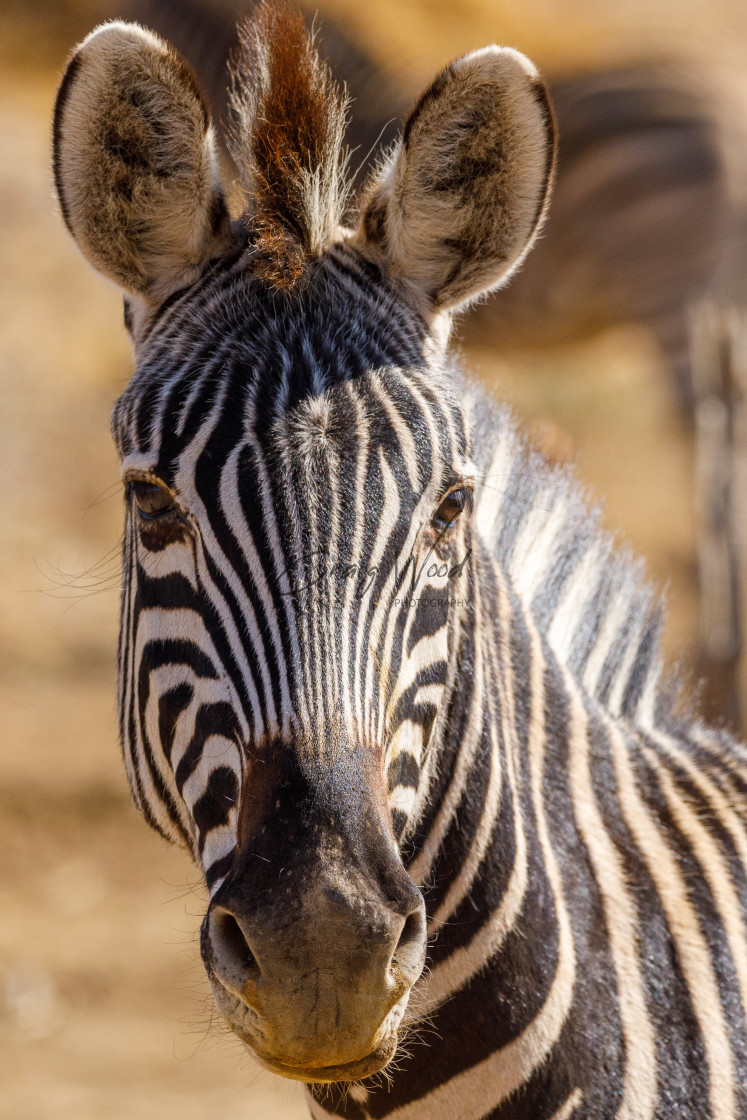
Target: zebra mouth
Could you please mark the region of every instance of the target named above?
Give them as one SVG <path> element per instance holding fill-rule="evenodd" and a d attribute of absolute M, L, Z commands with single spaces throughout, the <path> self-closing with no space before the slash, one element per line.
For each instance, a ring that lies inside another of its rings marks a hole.
<path fill-rule="evenodd" d="M 396 1031 L 389 1039 L 379 1043 L 374 1051 L 364 1058 L 342 1064 L 319 1067 L 306 1067 L 286 1064 L 259 1053 L 255 1047 L 246 1044 L 252 1053 L 267 1070 L 283 1077 L 308 1083 L 354 1082 L 373 1075 L 383 1069 L 393 1058 L 397 1048 L 398 1039 Z"/>
<path fill-rule="evenodd" d="M 398 1027 L 403 1017 L 409 995 L 409 989 L 390 1010 L 376 1032 L 369 1036 L 373 1047 L 366 1055 L 364 1047 L 356 1048 L 363 1056 L 327 1065 L 303 1064 L 303 1048 L 299 1048 L 295 1061 L 282 1060 L 284 1045 L 274 1035 L 257 1011 L 228 992 L 208 966 L 208 975 L 218 1010 L 224 1017 L 229 1028 L 244 1044 L 254 1058 L 267 1070 L 283 1077 L 308 1083 L 352 1082 L 361 1080 L 380 1072 L 394 1057 L 399 1041 Z M 346 1046 L 332 1043 L 330 1056 L 343 1056 Z M 318 1046 L 312 1046 L 309 1053 L 318 1059 L 325 1056 Z M 346 1032 L 341 1031 L 335 1041 L 342 1044 Z"/>

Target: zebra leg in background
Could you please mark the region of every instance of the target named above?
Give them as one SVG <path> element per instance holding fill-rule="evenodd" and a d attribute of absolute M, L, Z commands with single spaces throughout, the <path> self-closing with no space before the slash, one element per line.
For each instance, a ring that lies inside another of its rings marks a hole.
<path fill-rule="evenodd" d="M 679 417 L 689 434 L 695 426 L 695 398 L 691 317 L 689 308 L 700 304 L 704 296 L 703 291 L 692 291 L 685 301 L 655 314 L 648 324 L 655 338 L 670 377 L 672 392 Z"/>
<path fill-rule="evenodd" d="M 741 513 L 744 509 L 747 451 L 744 399 L 747 385 L 747 314 L 733 307 L 726 308 L 710 300 L 702 300 L 690 310 L 690 334 L 694 398 L 695 495 L 700 601 L 700 646 L 698 658 L 699 674 L 704 678 L 702 701 L 707 717 L 726 720 L 744 733 L 744 711 L 740 699 L 740 664 L 743 650 L 744 566 L 744 545 Z"/>

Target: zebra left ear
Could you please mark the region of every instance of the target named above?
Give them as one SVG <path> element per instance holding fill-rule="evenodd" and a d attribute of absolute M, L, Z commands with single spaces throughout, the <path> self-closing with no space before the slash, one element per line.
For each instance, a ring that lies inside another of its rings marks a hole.
<path fill-rule="evenodd" d="M 229 218 L 218 174 L 213 132 L 206 104 L 186 63 L 168 43 L 137 25 L 115 21 L 96 28 L 71 55 L 57 95 L 54 120 L 53 159 L 56 188 L 62 214 L 73 238 L 92 265 L 127 291 L 157 305 L 177 288 L 193 281 L 210 258 L 226 248 L 231 237 Z"/>
<path fill-rule="evenodd" d="M 386 165 L 364 192 L 359 227 L 352 242 L 408 288 L 421 308 L 427 311 L 453 310 L 506 281 L 528 251 L 545 217 L 554 168 L 556 145 L 554 118 L 544 84 L 530 60 L 513 49 L 490 46 L 455 61 L 435 79 L 413 110 Z"/>

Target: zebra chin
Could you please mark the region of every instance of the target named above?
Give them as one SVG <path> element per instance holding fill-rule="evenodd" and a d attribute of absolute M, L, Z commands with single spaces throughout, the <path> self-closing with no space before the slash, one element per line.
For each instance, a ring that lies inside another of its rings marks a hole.
<path fill-rule="evenodd" d="M 261 973 L 246 957 L 244 970 L 237 969 L 238 957 L 225 952 L 225 941 L 234 941 L 233 950 L 238 950 L 234 930 L 227 934 L 225 912 L 214 922 L 209 914 L 203 926 L 202 953 L 216 1006 L 230 1030 L 242 1040 L 263 1067 L 280 1076 L 309 1083 L 354 1082 L 375 1074 L 387 1066 L 397 1052 L 400 1025 L 406 1010 L 412 985 L 422 969 L 421 954 L 416 950 L 407 969 L 403 950 L 382 969 L 382 956 L 373 951 L 379 967 L 370 965 L 363 945 L 352 968 L 348 954 L 336 955 L 334 942 L 329 945 L 330 960 L 326 967 L 309 959 L 307 972 L 291 968 L 285 978 L 266 964 Z M 308 946 L 303 947 L 297 961 L 309 957 Z M 291 948 L 286 957 L 293 962 L 295 955 Z"/>
<path fill-rule="evenodd" d="M 335 1024 L 312 1040 L 304 1040 L 295 1035 L 291 1040 L 278 1038 L 267 1030 L 267 1025 L 244 1004 L 220 991 L 220 982 L 210 976 L 215 1003 L 230 1029 L 247 1047 L 256 1061 L 265 1069 L 277 1075 L 309 1084 L 324 1084 L 359 1081 L 382 1071 L 394 1058 L 399 1042 L 398 1026 L 404 1015 L 409 996 L 409 990 L 401 997 L 385 1018 L 372 1039 L 356 1049 L 350 1045 L 350 1035 Z M 358 1049 L 361 1055 L 351 1057 Z"/>

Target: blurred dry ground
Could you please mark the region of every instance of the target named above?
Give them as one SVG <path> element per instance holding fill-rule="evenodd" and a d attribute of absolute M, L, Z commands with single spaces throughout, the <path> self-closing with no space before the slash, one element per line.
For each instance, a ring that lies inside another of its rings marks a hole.
<path fill-rule="evenodd" d="M 114 676 L 121 499 L 117 465 L 108 434 L 108 413 L 131 370 L 118 293 L 91 272 L 79 256 L 54 212 L 49 173 L 49 121 L 54 92 L 67 49 L 103 16 L 116 13 L 92 2 L 27 7 L 6 5 L 0 14 L 0 468 L 0 728 L 0 1120 L 193 1120 L 215 1114 L 285 1120 L 306 1114 L 296 1087 L 257 1073 L 238 1043 L 211 1026 L 210 1002 L 195 941 L 203 895 L 186 858 L 151 834 L 130 805 L 117 749 Z M 691 459 L 657 355 L 645 334 L 620 329 L 585 346 L 501 363 L 485 348 L 465 360 L 513 404 L 530 427 L 547 424 L 545 442 L 576 459 L 581 478 L 606 504 L 606 521 L 647 557 L 652 576 L 668 589 L 671 611 L 665 642 L 688 661 L 696 634 Z M 320 7 L 349 22 L 382 58 L 392 50 L 415 85 L 456 52 L 497 38 L 517 44 L 545 61 L 629 52 L 648 21 L 664 35 L 662 12 L 674 6 L 595 4 L 594 27 L 583 4 L 539 0 L 517 7 L 477 0 L 354 5 L 351 0 L 330 0 Z M 717 45 L 732 17 L 728 3 L 705 9 L 695 2 L 679 5 L 683 28 L 701 26 L 701 41 Z"/>

